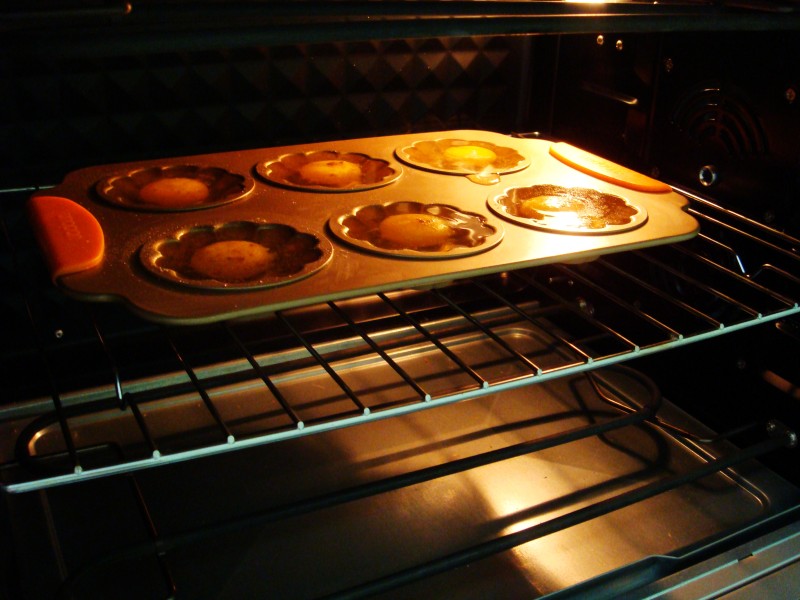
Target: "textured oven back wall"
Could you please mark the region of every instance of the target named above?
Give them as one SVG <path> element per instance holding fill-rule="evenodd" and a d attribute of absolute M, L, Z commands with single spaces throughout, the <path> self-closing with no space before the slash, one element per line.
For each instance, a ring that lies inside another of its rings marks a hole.
<path fill-rule="evenodd" d="M 313 44 L 276 47 L 249 47 L 88 57 L 79 54 L 0 52 L 0 184 L 3 188 L 57 182 L 68 171 L 85 166 L 132 160 L 405 132 L 475 127 L 506 132 L 529 127 L 530 71 L 533 38 L 473 37 Z"/>

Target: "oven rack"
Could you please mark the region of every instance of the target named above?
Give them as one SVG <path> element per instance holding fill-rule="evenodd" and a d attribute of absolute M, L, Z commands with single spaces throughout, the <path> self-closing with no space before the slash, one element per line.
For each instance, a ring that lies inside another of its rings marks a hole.
<path fill-rule="evenodd" d="M 145 493 L 135 477 L 126 478 L 138 513 L 147 529 L 148 537 L 143 541 L 127 545 L 81 564 L 65 577 L 58 589 L 58 598 L 78 597 L 77 589 L 92 585 L 93 577 L 131 561 L 151 556 L 157 565 L 157 577 L 170 599 L 182 586 L 171 565 L 172 554 L 196 545 L 213 546 L 218 538 L 297 518 L 456 475 L 595 437 L 602 439 L 611 433 L 641 426 L 661 408 L 662 400 L 658 386 L 635 370 L 617 366 L 609 369 L 611 378 L 588 376 L 598 397 L 613 408 L 606 413 L 584 406 L 581 413 L 587 422 L 574 428 L 557 425 L 559 431 L 514 444 L 454 459 L 447 462 L 361 483 L 293 501 L 163 534 L 153 520 Z M 730 449 L 721 457 L 714 449 L 684 441 L 702 457 L 699 463 L 686 471 L 672 473 L 607 497 L 596 498 L 584 506 L 577 502 L 563 513 L 454 551 L 427 561 L 375 577 L 367 570 L 367 577 L 359 583 L 323 596 L 331 600 L 364 598 L 391 591 L 459 568 L 611 514 L 722 472 L 737 480 L 736 470 L 752 460 L 779 449 L 796 445 L 796 435 L 777 422 L 769 422 L 763 439 L 742 449 Z M 628 581 L 612 580 L 613 585 L 626 589 L 634 573 L 647 582 L 654 572 L 669 573 L 686 564 L 691 564 L 701 549 L 692 549 L 657 564 L 641 564 L 628 569 Z M 583 597 L 595 593 L 596 582 L 591 580 L 566 593 L 568 597 Z M 727 534 L 709 544 L 725 546 L 739 536 Z M 642 395 L 631 396 L 630 382 L 635 382 Z M 779 520 L 784 516 L 782 507 L 766 521 Z M 568 422 L 569 410 L 551 420 Z M 745 530 L 757 529 L 765 523 L 748 524 Z"/>
<path fill-rule="evenodd" d="M 769 322 L 780 321 L 800 312 L 799 241 L 680 189 L 691 201 L 690 211 L 701 223 L 701 234 L 690 242 L 603 257 L 585 264 L 559 264 L 454 283 L 448 287 L 382 293 L 277 313 L 274 317 L 187 328 L 173 328 L 141 323 L 118 307 L 68 302 L 46 285 L 36 285 L 36 259 L 19 235 L 19 213 L 4 212 L 4 276 L 14 285 L 6 330 L 12 334 L 3 350 L 11 401 L 1 408 L 0 430 L 7 441 L 3 453 L 2 488 L 7 492 L 24 492 L 149 468 L 384 419 L 604 367 Z M 532 329 L 551 351 L 544 362 L 526 349 L 514 332 L 521 324 Z M 497 355 L 464 357 L 463 348 L 476 339 L 489 341 Z M 381 365 L 381 381 L 350 381 L 361 365 Z M 411 373 L 403 365 L 410 356 L 430 356 L 431 372 Z M 230 417 L 230 405 L 241 405 L 243 397 L 251 398 L 244 416 Z M 440 384 L 437 372 L 447 373 L 447 385 Z"/>

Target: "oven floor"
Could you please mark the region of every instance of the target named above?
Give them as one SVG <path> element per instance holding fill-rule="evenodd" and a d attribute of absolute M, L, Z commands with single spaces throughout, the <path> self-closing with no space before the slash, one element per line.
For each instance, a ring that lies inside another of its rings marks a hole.
<path fill-rule="evenodd" d="M 19 598 L 53 598 L 61 580 L 63 597 L 88 598 L 316 598 L 339 594 L 361 584 L 578 511 L 603 500 L 701 464 L 708 458 L 703 452 L 648 425 L 633 426 L 347 502 L 327 502 L 335 490 L 359 489 L 374 482 L 610 419 L 620 413 L 600 399 L 586 376 L 574 376 L 367 424 L 176 465 L 7 498 L 17 555 L 13 578 Z M 717 474 L 460 567 L 383 593 L 384 598 L 514 598 L 544 596 L 652 556 L 674 555 L 775 513 L 798 501 L 797 490 L 751 463 L 738 471 Z M 644 386 L 621 373 L 601 374 L 614 387 L 633 399 L 645 394 Z M 697 427 L 669 404 L 658 413 L 678 425 Z"/>

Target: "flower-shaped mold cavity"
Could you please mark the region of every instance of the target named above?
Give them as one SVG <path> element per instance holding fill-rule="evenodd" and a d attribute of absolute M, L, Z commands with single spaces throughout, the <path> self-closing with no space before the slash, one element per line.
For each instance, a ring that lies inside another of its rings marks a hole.
<path fill-rule="evenodd" d="M 305 278 L 322 268 L 331 258 L 332 248 L 326 240 L 284 224 L 237 221 L 220 224 L 199 226 L 181 230 L 167 237 L 145 244 L 140 251 L 140 260 L 146 269 L 162 279 L 193 288 L 227 290 L 248 290 L 271 287 Z"/>
<path fill-rule="evenodd" d="M 403 201 L 363 206 L 329 220 L 329 227 L 334 234 L 344 241 L 363 249 L 376 253 L 397 257 L 428 259 L 457 258 L 485 251 L 497 245 L 502 239 L 504 232 L 501 226 L 489 224 L 484 216 L 462 211 L 449 205 Z"/>
<path fill-rule="evenodd" d="M 332 150 L 287 154 L 276 160 L 258 163 L 255 170 L 268 181 L 281 185 L 305 190 L 331 192 L 347 192 L 373 189 L 387 185 L 398 179 L 402 173 L 399 166 L 392 166 L 389 161 L 358 153 L 342 153 Z"/>
<path fill-rule="evenodd" d="M 501 146 L 489 142 L 478 140 L 447 139 L 417 141 L 408 146 L 396 149 L 396 154 L 400 160 L 418 168 L 449 174 L 465 175 L 484 174 L 503 174 L 521 170 L 529 166 L 530 161 L 513 148 Z"/>
<path fill-rule="evenodd" d="M 181 165 L 152 166 L 109 176 L 96 183 L 96 191 L 106 201 L 112 204 L 132 209 L 171 212 L 204 209 L 236 201 L 248 195 L 255 187 L 252 177 L 230 172 L 223 168 L 211 166 Z"/>
<path fill-rule="evenodd" d="M 489 199 L 488 204 L 493 211 L 502 217 L 525 226 L 561 233 L 580 234 L 602 234 L 622 232 L 639 227 L 647 221 L 647 213 L 644 207 L 635 205 L 621 197 L 589 188 L 571 188 L 546 184 L 527 187 L 509 188 L 502 194 Z"/>

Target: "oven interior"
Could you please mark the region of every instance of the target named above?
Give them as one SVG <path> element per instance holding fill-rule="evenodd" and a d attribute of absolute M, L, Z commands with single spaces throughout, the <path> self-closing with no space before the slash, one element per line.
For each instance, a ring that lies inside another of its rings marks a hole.
<path fill-rule="evenodd" d="M 795 5 L 732 6 L 668 3 L 658 12 L 633 2 L 598 14 L 572 4 L 518 3 L 405 3 L 201 3 L 192 14 L 182 2 L 9 9 L 4 17 L 2 121 L 2 407 L 2 592 L 9 598 L 464 597 L 654 597 L 676 589 L 796 592 L 797 455 L 800 270 L 799 67 L 788 59 L 800 52 Z M 410 289 L 395 289 L 233 321 L 187 326 L 154 324 L 115 304 L 71 299 L 51 284 L 24 209 L 30 194 L 57 184 L 70 171 L 90 165 L 396 134 L 467 128 L 568 142 L 665 181 L 687 197 L 701 234 L 687 242 Z"/>

